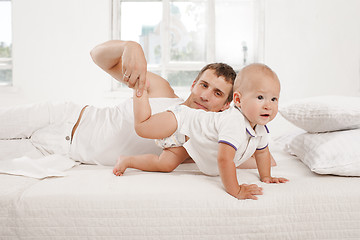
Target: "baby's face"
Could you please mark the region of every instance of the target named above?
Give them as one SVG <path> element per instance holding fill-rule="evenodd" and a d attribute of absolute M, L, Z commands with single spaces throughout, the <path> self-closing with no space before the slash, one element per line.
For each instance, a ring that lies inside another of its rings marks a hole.
<path fill-rule="evenodd" d="M 263 76 L 262 79 L 256 80 L 251 83 L 249 87 L 240 94 L 239 92 L 234 93 L 234 104 L 242 110 L 242 112 L 249 121 L 252 127 L 258 124 L 260 125 L 264 125 L 274 119 L 278 111 L 278 103 L 280 91 L 280 84 L 278 80 L 273 78 L 269 76 Z M 236 95 L 239 95 L 239 101 L 238 103 Z"/>

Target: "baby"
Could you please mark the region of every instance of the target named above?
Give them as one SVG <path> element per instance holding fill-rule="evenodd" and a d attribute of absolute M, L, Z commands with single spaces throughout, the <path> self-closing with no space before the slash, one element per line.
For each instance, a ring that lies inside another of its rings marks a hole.
<path fill-rule="evenodd" d="M 284 183 L 289 180 L 282 178 L 271 177 L 271 163 L 268 145 L 268 131 L 266 124 L 274 119 L 278 111 L 278 103 L 280 91 L 280 83 L 276 74 L 268 66 L 261 64 L 252 64 L 243 68 L 236 77 L 233 96 L 234 105 L 224 112 L 218 113 L 192 109 L 182 105 L 173 106 L 168 111 L 152 115 L 147 95 L 145 91 L 142 97 L 137 97 L 134 93 L 134 109 L 135 129 L 138 135 L 145 138 L 162 139 L 157 141 L 164 149 L 160 156 L 155 155 L 121 156 L 113 170 L 115 175 L 122 175 L 127 168 L 134 168 L 146 171 L 154 171 L 169 172 L 174 170 L 188 155 L 194 160 L 201 171 L 208 175 L 220 175 L 223 184 L 227 192 L 238 199 L 257 199 L 256 195 L 262 195 L 262 189 L 255 184 L 249 185 L 245 184 L 239 185 L 236 174 L 236 168 L 254 154 L 261 182 L 270 183 Z"/>

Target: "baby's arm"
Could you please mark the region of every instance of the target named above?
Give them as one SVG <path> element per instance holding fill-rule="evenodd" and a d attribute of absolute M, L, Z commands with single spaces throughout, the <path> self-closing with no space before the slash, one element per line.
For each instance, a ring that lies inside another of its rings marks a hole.
<path fill-rule="evenodd" d="M 288 179 L 284 178 L 279 178 L 271 177 L 271 159 L 269 149 L 267 146 L 265 149 L 260 150 L 256 150 L 254 155 L 255 155 L 256 162 L 261 181 L 267 183 L 284 183 L 288 181 Z"/>
<path fill-rule="evenodd" d="M 258 198 L 254 195 L 262 195 L 262 188 L 261 188 L 254 184 L 250 185 L 245 184 L 239 185 L 237 180 L 236 169 L 233 159 L 235 155 L 235 149 L 229 145 L 224 143 L 219 143 L 218 160 L 218 165 L 221 178 L 222 182 L 224 185 L 226 191 L 231 195 L 239 199 L 252 199 L 256 200 Z"/>
<path fill-rule="evenodd" d="M 157 114 L 151 115 L 151 108 L 149 102 L 149 98 L 147 90 L 144 90 L 143 94 L 140 98 L 136 94 L 136 90 L 135 88 L 133 98 L 134 123 L 136 133 L 140 136 L 146 138 L 156 139 L 160 139 L 171 136 L 175 132 L 177 128 L 177 122 L 175 116 L 170 112 L 162 112 Z"/>

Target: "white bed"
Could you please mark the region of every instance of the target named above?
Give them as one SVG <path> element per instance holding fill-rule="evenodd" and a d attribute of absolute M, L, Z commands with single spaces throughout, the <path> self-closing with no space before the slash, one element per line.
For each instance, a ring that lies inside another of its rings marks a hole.
<path fill-rule="evenodd" d="M 171 173 L 152 173 L 129 169 L 123 177 L 113 176 L 111 167 L 88 165 L 79 165 L 68 171 L 66 177 L 52 177 L 41 180 L 20 176 L 0 174 L 0 239 L 126 239 L 360 239 L 360 179 L 356 177 L 343 177 L 327 175 L 319 175 L 310 171 L 308 167 L 295 157 L 282 151 L 280 144 L 275 142 L 271 149 L 279 165 L 272 169 L 273 175 L 287 177 L 291 181 L 285 184 L 263 184 L 258 180 L 257 170 L 238 170 L 239 182 L 255 183 L 264 187 L 264 195 L 259 196 L 259 200 L 237 200 L 224 191 L 219 177 L 208 177 L 199 172 L 195 164 L 183 164 Z M 2 157 L 7 154 L 14 153 L 13 149 L 31 147 L 27 142 L 23 141 L 0 141 L 0 146 Z"/>

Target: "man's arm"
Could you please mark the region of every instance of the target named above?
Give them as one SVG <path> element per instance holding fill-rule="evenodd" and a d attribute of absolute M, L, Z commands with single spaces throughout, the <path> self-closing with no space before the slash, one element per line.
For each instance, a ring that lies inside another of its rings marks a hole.
<path fill-rule="evenodd" d="M 233 159 L 235 155 L 235 149 L 229 145 L 224 143 L 219 143 L 218 158 L 218 165 L 221 179 L 226 191 L 231 195 L 239 199 L 250 199 L 257 200 L 257 197 L 255 195 L 262 195 L 262 188 L 261 188 L 254 184 L 250 185 L 245 184 L 239 185 L 237 180 L 236 169 Z"/>
<path fill-rule="evenodd" d="M 128 85 L 130 88 L 134 88 L 135 84 L 139 83 L 139 91 L 138 96 L 141 95 L 145 85 L 145 80 L 149 81 L 150 85 L 148 91 L 149 97 L 153 98 L 156 97 L 164 97 L 173 98 L 177 97 L 170 85 L 165 79 L 153 73 L 147 71 L 147 63 L 141 45 L 132 41 L 110 40 L 97 46 L 92 49 L 90 54 L 94 62 L 107 73 L 117 80 Z"/>

